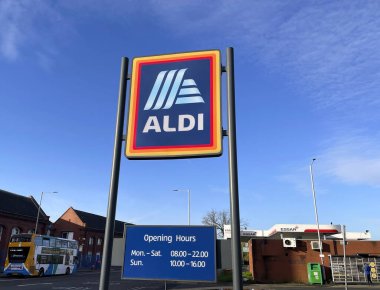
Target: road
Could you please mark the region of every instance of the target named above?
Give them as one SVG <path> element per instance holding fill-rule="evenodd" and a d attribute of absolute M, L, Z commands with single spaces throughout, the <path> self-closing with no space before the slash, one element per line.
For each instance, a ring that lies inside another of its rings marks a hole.
<path fill-rule="evenodd" d="M 95 271 L 93 272 L 80 272 L 67 276 L 66 275 L 27 278 L 17 277 L 12 277 L 0 278 L 0 289 L 3 290 L 46 290 L 99 290 L 99 285 L 100 271 Z M 120 280 L 120 270 L 113 270 L 110 274 L 110 289 L 120 290 L 118 289 L 129 290 L 143 290 L 164 289 L 164 283 L 159 281 L 157 282 L 153 281 L 140 281 Z"/>
<path fill-rule="evenodd" d="M 99 290 L 99 285 L 100 271 L 92 272 L 80 272 L 67 276 L 33 277 L 34 278 L 6 277 L 0 278 L 0 289 L 3 290 Z M 158 281 L 120 280 L 120 270 L 111 270 L 110 277 L 110 290 L 165 290 L 165 285 L 163 281 Z M 255 290 L 262 290 L 266 289 L 271 290 L 302 290 L 306 289 L 311 290 L 324 289 L 328 288 L 335 289 L 344 289 L 344 286 L 313 286 L 293 284 L 267 285 L 250 285 L 244 286 L 244 289 Z M 228 290 L 232 288 L 227 285 L 221 285 L 211 284 L 168 282 L 166 290 L 175 289 L 181 290 L 190 289 L 219 289 Z M 380 289 L 380 285 L 369 287 L 365 285 L 349 285 L 348 289 L 352 290 L 375 289 Z"/>

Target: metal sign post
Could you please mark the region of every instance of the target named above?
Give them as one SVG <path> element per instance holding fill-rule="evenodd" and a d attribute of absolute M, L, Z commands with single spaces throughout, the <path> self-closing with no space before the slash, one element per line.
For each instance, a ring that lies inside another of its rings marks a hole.
<path fill-rule="evenodd" d="M 101 270 L 99 290 L 109 290 L 109 278 L 112 253 L 115 218 L 115 217 L 119 179 L 121 156 L 122 152 L 123 128 L 125 112 L 126 96 L 126 86 L 128 75 L 128 59 L 124 57 L 122 59 L 120 79 L 119 89 L 118 104 L 116 125 L 113 158 L 111 176 L 107 214 L 103 252 L 103 260 L 101 266 Z"/>
<path fill-rule="evenodd" d="M 227 73 L 227 91 L 228 97 L 227 101 L 228 109 L 228 125 L 229 163 L 230 205 L 231 216 L 232 254 L 233 282 L 233 289 L 238 290 L 243 289 L 242 273 L 241 266 L 242 266 L 241 259 L 240 225 L 239 201 L 238 188 L 238 178 L 237 157 L 236 134 L 235 96 L 234 71 L 234 59 L 233 48 L 229 47 L 227 50 L 227 65 L 226 69 Z"/>
<path fill-rule="evenodd" d="M 126 148 L 126 156 L 130 159 L 160 159 L 221 156 L 222 149 L 221 98 L 220 99 L 221 74 L 220 51 L 216 50 L 193 52 L 135 58 L 133 62 Z M 234 72 L 234 63 L 233 48 L 227 48 L 227 90 L 229 153 L 229 176 L 233 277 L 233 290 L 243 290 L 241 261 L 240 224 L 238 185 L 235 103 Z M 117 195 L 119 179 L 126 97 L 126 87 L 128 76 L 128 59 L 123 56 L 122 61 L 112 168 L 103 253 L 99 290 L 108 290 L 112 251 Z"/>

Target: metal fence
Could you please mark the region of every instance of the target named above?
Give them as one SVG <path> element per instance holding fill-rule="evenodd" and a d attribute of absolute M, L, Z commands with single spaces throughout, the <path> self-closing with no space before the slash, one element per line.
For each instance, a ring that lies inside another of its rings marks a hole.
<path fill-rule="evenodd" d="M 364 264 L 366 263 L 370 265 L 371 269 L 371 277 L 373 283 L 380 283 L 380 257 L 372 257 L 350 256 L 346 256 L 347 276 L 347 283 L 365 283 L 366 279 L 364 273 Z M 332 278 L 334 283 L 344 283 L 345 281 L 344 260 L 343 256 L 329 256 L 332 274 Z"/>

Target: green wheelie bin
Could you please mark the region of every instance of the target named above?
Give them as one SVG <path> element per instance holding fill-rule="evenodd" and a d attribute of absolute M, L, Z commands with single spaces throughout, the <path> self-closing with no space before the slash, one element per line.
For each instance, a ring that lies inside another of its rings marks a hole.
<path fill-rule="evenodd" d="M 323 284 L 323 279 L 322 274 L 321 265 L 317 263 L 307 263 L 308 280 L 310 284 Z"/>

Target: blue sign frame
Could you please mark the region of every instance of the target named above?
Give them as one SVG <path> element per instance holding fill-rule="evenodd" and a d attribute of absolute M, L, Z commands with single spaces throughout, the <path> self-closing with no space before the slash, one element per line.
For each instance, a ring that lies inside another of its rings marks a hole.
<path fill-rule="evenodd" d="M 215 227 L 205 226 L 126 226 L 125 233 L 125 249 L 122 273 L 122 279 L 158 280 L 176 281 L 193 281 L 216 282 L 216 231 Z"/>

